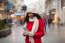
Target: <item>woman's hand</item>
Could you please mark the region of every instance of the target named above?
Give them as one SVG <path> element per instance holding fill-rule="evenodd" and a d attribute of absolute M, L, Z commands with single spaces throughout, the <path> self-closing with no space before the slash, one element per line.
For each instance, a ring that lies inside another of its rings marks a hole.
<path fill-rule="evenodd" d="M 34 35 L 34 34 L 30 32 L 27 34 L 31 37 L 35 36 Z"/>
<path fill-rule="evenodd" d="M 31 32 L 24 32 L 23 35 L 25 36 L 29 35 L 27 36 L 33 37 L 35 35 Z"/>
<path fill-rule="evenodd" d="M 23 35 L 26 36 L 30 33 L 28 32 L 24 32 Z"/>

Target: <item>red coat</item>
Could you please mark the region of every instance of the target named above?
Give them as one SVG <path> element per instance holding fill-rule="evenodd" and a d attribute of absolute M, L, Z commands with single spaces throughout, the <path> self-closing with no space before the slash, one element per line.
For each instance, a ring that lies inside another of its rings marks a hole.
<path fill-rule="evenodd" d="M 44 36 L 44 24 L 42 19 L 39 19 L 39 26 L 37 31 L 34 35 L 33 37 L 34 41 L 34 43 L 43 43 L 41 41 L 41 37 Z M 33 22 L 27 22 L 27 27 L 28 31 L 31 31 L 32 30 Z M 29 41 L 29 36 L 26 36 L 25 42 L 27 43 L 31 43 Z"/>

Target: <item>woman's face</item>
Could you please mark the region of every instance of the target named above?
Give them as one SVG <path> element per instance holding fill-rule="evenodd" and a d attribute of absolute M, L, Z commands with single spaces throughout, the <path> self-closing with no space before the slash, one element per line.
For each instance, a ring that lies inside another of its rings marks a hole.
<path fill-rule="evenodd" d="M 28 16 L 31 18 L 33 18 L 33 13 L 29 13 Z"/>

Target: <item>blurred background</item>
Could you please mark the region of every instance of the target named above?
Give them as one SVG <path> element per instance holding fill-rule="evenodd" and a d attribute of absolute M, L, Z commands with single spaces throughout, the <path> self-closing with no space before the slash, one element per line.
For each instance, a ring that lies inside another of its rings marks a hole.
<path fill-rule="evenodd" d="M 25 37 L 23 37 L 23 30 L 24 20 L 27 12 L 30 11 L 38 13 L 42 18 L 45 22 L 46 26 L 45 24 L 45 35 L 46 36 L 42 37 L 42 43 L 65 43 L 65 0 L 0 0 L 0 43 L 25 43 L 25 40 L 24 42 Z"/>

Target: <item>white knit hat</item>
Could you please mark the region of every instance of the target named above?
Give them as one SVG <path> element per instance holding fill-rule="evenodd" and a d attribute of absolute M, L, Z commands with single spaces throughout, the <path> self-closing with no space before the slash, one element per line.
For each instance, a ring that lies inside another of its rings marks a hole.
<path fill-rule="evenodd" d="M 39 12 L 35 9 L 28 9 L 27 12 L 37 13 Z"/>

